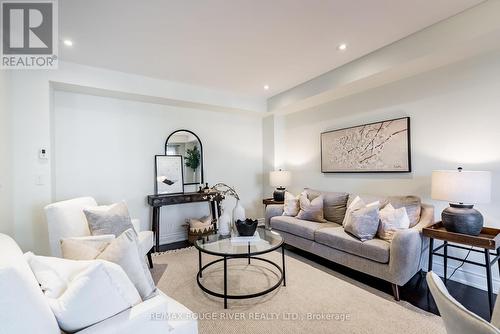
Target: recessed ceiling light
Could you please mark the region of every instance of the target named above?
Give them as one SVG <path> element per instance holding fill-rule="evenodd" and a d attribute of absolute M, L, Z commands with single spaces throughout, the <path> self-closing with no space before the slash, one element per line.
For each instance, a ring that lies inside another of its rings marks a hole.
<path fill-rule="evenodd" d="M 269 88 L 269 85 L 264 85 L 263 89 L 264 87 L 264 90 L 269 90 L 270 86 Z"/>
<path fill-rule="evenodd" d="M 68 46 L 70 46 L 68 47 L 73 46 L 73 42 L 71 40 L 67 39 L 63 41 L 64 45 Z"/>
<path fill-rule="evenodd" d="M 337 48 L 339 49 L 337 50 L 343 51 L 347 49 L 347 45 L 346 43 L 342 43 L 340 44 L 339 44 Z"/>

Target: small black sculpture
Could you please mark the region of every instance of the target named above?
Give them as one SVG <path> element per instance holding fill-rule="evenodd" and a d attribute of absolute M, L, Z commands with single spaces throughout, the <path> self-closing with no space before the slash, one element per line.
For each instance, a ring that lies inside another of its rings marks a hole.
<path fill-rule="evenodd" d="M 254 235 L 257 228 L 258 222 L 257 220 L 253 220 L 248 218 L 244 221 L 240 220 L 237 220 L 235 224 L 238 232 L 239 236 L 245 237 Z"/>
<path fill-rule="evenodd" d="M 162 182 L 170 186 L 174 184 L 175 182 L 176 181 L 172 181 L 170 180 L 165 178 Z"/>

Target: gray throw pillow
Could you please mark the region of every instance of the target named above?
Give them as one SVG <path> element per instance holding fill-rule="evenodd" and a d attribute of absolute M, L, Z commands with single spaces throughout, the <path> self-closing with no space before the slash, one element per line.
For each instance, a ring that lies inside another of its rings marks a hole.
<path fill-rule="evenodd" d="M 349 216 L 344 226 L 344 230 L 348 233 L 354 236 L 362 241 L 366 241 L 374 238 L 377 232 L 379 224 L 379 202 L 374 202 L 359 209 L 349 212 L 350 218 Z"/>
<path fill-rule="evenodd" d="M 87 220 L 91 234 L 94 235 L 100 235 L 111 234 L 118 236 L 128 229 L 134 230 L 126 204 L 123 201 L 118 203 L 107 206 L 100 206 L 87 208 L 83 210 Z"/>
<path fill-rule="evenodd" d="M 136 232 L 132 229 L 128 229 L 110 243 L 96 259 L 106 260 L 120 265 L 137 289 L 142 299 L 145 300 L 153 296 L 156 288 L 150 272 L 147 266 L 145 259 L 141 254 L 139 249 Z"/>
<path fill-rule="evenodd" d="M 313 200 L 309 200 L 306 192 L 302 192 L 299 199 L 300 210 L 296 217 L 299 219 L 317 222 L 323 223 L 327 221 L 324 219 L 323 208 L 323 196 L 319 196 Z"/>
<path fill-rule="evenodd" d="M 346 211 L 347 206 L 348 194 L 343 192 L 329 192 L 310 189 L 306 189 L 307 194 L 309 199 L 312 200 L 321 195 L 323 196 L 323 206 L 324 218 L 328 221 L 333 222 L 338 224 L 342 224 Z"/>

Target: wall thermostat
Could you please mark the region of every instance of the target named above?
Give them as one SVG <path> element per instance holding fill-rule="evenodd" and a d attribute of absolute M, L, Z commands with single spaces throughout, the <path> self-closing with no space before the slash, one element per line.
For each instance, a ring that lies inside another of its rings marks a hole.
<path fill-rule="evenodd" d="M 43 148 L 42 147 L 39 151 L 39 158 L 44 160 L 48 159 L 48 154 L 47 149 Z"/>

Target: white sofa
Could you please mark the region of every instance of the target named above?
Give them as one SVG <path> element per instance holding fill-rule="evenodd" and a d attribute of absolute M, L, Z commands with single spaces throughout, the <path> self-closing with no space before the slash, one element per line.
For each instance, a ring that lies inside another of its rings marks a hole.
<path fill-rule="evenodd" d="M 47 299 L 43 294 L 36 279 L 24 257 L 22 251 L 12 238 L 0 233 L 0 334 L 24 334 L 28 333 L 49 334 L 59 334 L 61 331 L 51 310 Z M 77 333 L 88 334 L 110 333 L 123 334 L 148 333 L 192 334 L 198 332 L 197 325 L 194 315 L 191 311 L 171 298 L 160 292 L 158 295 L 116 315 L 92 326 L 86 328 Z M 170 320 L 174 318 L 179 320 Z"/>
<path fill-rule="evenodd" d="M 48 227 L 50 248 L 52 256 L 61 257 L 61 252 L 60 243 L 61 239 L 71 237 L 91 237 L 89 227 L 83 209 L 98 205 L 94 198 L 90 197 L 82 197 L 74 199 L 53 203 L 45 207 L 46 216 Z M 138 234 L 139 244 L 143 255 L 148 257 L 150 267 L 153 266 L 151 258 L 151 254 L 153 246 L 153 231 L 141 230 L 140 221 L 136 219 L 131 219 L 135 229 Z"/>

